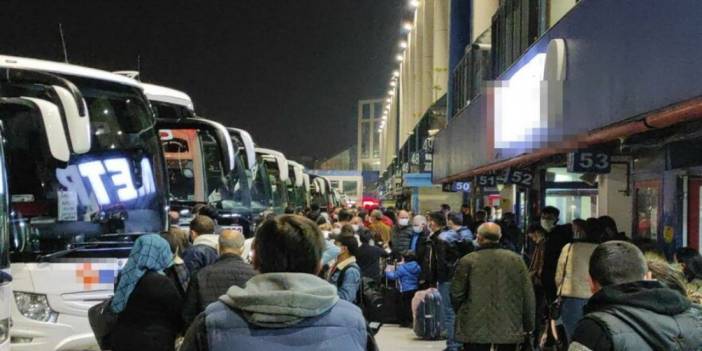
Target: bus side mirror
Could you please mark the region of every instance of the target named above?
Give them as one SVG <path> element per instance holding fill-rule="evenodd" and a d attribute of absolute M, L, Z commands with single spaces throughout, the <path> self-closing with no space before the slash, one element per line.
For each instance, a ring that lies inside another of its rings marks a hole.
<path fill-rule="evenodd" d="M 78 154 L 87 153 L 91 147 L 91 137 L 90 120 L 87 107 L 84 99 L 78 95 L 78 97 L 67 89 L 60 86 L 54 85 L 52 87 L 60 100 L 66 120 L 72 147 L 74 152 Z"/>
<path fill-rule="evenodd" d="M 68 162 L 70 157 L 70 151 L 63 124 L 59 107 L 53 103 L 42 99 L 36 98 L 25 97 L 21 98 L 4 98 L 0 99 L 0 118 L 5 118 L 4 113 L 5 109 L 19 111 L 22 109 L 27 109 L 39 112 L 46 135 L 52 157 L 61 162 Z"/>

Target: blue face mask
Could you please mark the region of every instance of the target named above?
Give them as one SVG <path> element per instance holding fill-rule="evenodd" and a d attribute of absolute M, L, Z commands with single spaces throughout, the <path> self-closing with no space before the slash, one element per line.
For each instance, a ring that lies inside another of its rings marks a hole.
<path fill-rule="evenodd" d="M 413 226 L 412 228 L 414 233 L 419 233 L 423 231 L 423 227 L 421 226 Z"/>

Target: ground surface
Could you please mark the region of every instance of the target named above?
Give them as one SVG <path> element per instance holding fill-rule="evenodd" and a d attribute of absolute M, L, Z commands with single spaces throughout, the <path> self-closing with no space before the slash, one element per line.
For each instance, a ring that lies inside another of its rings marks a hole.
<path fill-rule="evenodd" d="M 376 340 L 381 351 L 397 351 L 434 350 L 439 351 L 445 349 L 445 341 L 426 341 L 417 339 L 411 328 L 400 328 L 396 325 L 384 325 L 376 336 Z"/>

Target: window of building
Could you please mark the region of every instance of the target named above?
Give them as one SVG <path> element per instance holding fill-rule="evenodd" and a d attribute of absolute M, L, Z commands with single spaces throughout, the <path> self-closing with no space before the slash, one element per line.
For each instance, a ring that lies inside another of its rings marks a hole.
<path fill-rule="evenodd" d="M 376 118 L 380 118 L 382 115 L 382 103 L 378 102 L 377 101 L 374 105 L 374 117 Z"/>
<path fill-rule="evenodd" d="M 370 153 L 371 149 L 370 141 L 371 137 L 371 129 L 370 131 L 371 124 L 368 122 L 362 122 L 361 141 L 361 158 L 369 158 Z"/>
<path fill-rule="evenodd" d="M 371 105 L 366 103 L 362 104 L 362 118 L 365 119 L 370 119 L 371 117 Z"/>
<path fill-rule="evenodd" d="M 342 192 L 347 195 L 350 196 L 357 196 L 358 194 L 358 183 L 357 181 L 353 181 L 345 180 L 347 181 L 343 181 L 343 187 Z"/>

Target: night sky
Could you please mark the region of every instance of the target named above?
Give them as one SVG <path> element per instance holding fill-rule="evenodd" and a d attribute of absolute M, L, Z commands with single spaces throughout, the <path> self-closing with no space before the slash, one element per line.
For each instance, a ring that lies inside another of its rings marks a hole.
<path fill-rule="evenodd" d="M 0 54 L 63 60 L 57 24 L 62 22 L 71 63 L 109 70 L 137 69 L 137 56 L 141 57 L 142 80 L 183 90 L 192 96 L 199 115 L 250 131 L 259 145 L 280 150 L 291 158 L 306 156 L 326 158 L 354 144 L 356 139 L 356 100 L 384 95 L 393 68 L 402 19 L 409 16 L 406 0 L 240 0 L 218 1 L 62 1 L 0 0 Z"/>

